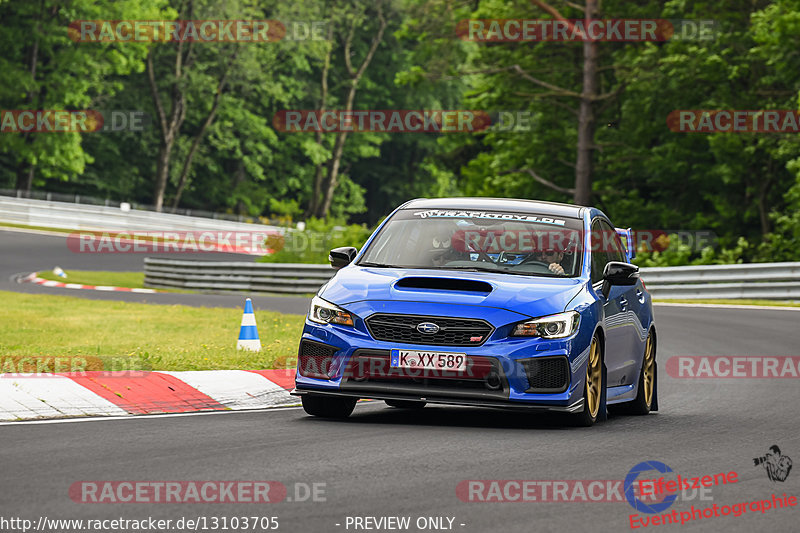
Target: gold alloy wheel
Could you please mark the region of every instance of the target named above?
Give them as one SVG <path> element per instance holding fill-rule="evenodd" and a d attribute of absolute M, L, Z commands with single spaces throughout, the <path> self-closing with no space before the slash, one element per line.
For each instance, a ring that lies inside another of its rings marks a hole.
<path fill-rule="evenodd" d="M 599 344 L 596 337 L 592 339 L 587 367 L 586 382 L 586 396 L 589 413 L 593 420 L 598 414 L 602 387 L 602 368 Z"/>
<path fill-rule="evenodd" d="M 643 375 L 644 379 L 643 383 L 644 389 L 644 397 L 646 405 L 650 408 L 653 396 L 655 372 L 655 352 L 653 343 L 652 334 L 648 334 L 644 356 L 643 369 Z"/>

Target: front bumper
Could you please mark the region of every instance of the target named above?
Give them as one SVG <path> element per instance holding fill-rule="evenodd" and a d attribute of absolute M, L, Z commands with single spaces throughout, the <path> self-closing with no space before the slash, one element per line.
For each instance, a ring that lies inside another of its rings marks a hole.
<path fill-rule="evenodd" d="M 386 400 L 409 400 L 437 404 L 467 406 L 490 407 L 545 412 L 577 413 L 583 410 L 583 397 L 568 406 L 548 405 L 539 405 L 532 403 L 486 400 L 471 400 L 460 398 L 430 396 L 432 395 L 421 396 L 414 394 L 404 394 L 397 392 L 358 394 L 351 391 L 326 391 L 311 389 L 302 389 L 296 388 L 290 393 L 295 396 L 314 395 L 336 397 L 355 397 L 361 399 Z"/>
<path fill-rule="evenodd" d="M 582 396 L 586 362 L 591 335 L 583 335 L 580 330 L 574 337 L 556 340 L 508 337 L 507 327 L 499 327 L 483 345 L 471 347 L 437 346 L 376 341 L 360 323 L 355 328 L 333 325 L 321 325 L 306 320 L 301 343 L 301 353 L 305 346 L 312 346 L 317 361 L 327 362 L 310 372 L 307 367 L 299 363 L 294 394 L 300 396 L 308 394 L 340 396 L 386 400 L 416 400 L 431 403 L 528 409 L 546 411 L 575 412 L 583 409 Z M 409 374 L 389 366 L 389 354 L 392 349 L 415 350 L 433 352 L 464 353 L 467 357 L 467 373 L 426 371 Z M 564 377 L 560 385 L 534 379 L 532 368 L 563 368 Z"/>

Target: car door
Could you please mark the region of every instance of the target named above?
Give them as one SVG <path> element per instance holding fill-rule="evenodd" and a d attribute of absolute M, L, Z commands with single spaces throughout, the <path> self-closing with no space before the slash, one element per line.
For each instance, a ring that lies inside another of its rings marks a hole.
<path fill-rule="evenodd" d="M 613 361 L 613 369 L 608 365 L 608 380 L 609 386 L 627 385 L 633 382 L 637 375 L 637 355 L 643 349 L 637 317 L 641 306 L 640 300 L 642 292 L 639 282 L 632 286 L 612 286 L 606 304 L 613 318 L 609 320 L 607 314 L 606 327 L 607 335 L 613 338 L 613 348 L 615 352 L 611 357 Z M 627 262 L 627 257 L 623 246 L 615 229 L 605 219 L 600 219 L 599 224 L 603 233 L 603 245 L 609 261 Z"/>
<path fill-rule="evenodd" d="M 623 351 L 623 337 L 619 329 L 610 327 L 620 319 L 620 307 L 618 299 L 614 297 L 614 288 L 608 298 L 604 296 L 602 290 L 604 269 L 610 258 L 603 244 L 603 230 L 598 218 L 591 225 L 591 282 L 598 299 L 603 305 L 603 320 L 605 336 L 605 347 L 604 354 L 609 386 L 616 386 L 619 382 L 611 379 L 612 374 L 617 376 L 621 362 L 619 356 Z"/>

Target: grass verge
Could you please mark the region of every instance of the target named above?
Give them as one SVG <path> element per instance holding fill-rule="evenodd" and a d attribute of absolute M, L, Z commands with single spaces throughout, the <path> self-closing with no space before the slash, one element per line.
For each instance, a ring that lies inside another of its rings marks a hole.
<path fill-rule="evenodd" d="M 257 369 L 294 367 L 304 316 L 256 310 L 256 317 L 263 350 L 258 353 L 235 350 L 243 310 L 220 308 L 203 308 L 92 300 L 60 295 L 34 295 L 0 291 L 4 304 L 0 309 L 0 359 L 17 360 L 21 357 L 43 358 L 52 357 L 88 357 L 108 360 L 116 365 L 124 358 L 125 368 L 144 370 L 174 370 Z"/>
<path fill-rule="evenodd" d="M 131 288 L 144 288 L 144 272 L 119 272 L 97 271 L 87 271 L 69 270 L 66 271 L 68 278 L 62 278 L 57 276 L 50 271 L 39 272 L 38 276 L 44 279 L 68 283 L 73 283 L 86 285 L 105 286 L 111 286 Z"/>
<path fill-rule="evenodd" d="M 57 228 L 41 226 L 36 226 L 4 222 L 0 222 L 0 227 L 15 228 L 19 229 L 40 231 L 62 233 L 68 234 L 76 232 L 78 230 L 63 228 Z"/>
<path fill-rule="evenodd" d="M 692 299 L 653 299 L 654 303 L 674 303 L 697 304 L 741 305 L 764 306 L 787 307 L 800 307 L 800 302 L 791 302 L 768 300 L 742 299 L 700 299 L 696 300 Z"/>

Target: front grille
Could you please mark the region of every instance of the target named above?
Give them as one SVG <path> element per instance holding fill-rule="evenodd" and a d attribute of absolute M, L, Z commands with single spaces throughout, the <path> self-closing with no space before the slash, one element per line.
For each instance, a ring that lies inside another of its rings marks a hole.
<path fill-rule="evenodd" d="M 534 358 L 520 361 L 525 370 L 529 385 L 527 392 L 544 393 L 550 393 L 563 392 L 567 388 L 569 380 L 569 365 L 566 357 L 558 356 L 553 357 L 548 357 Z"/>
<path fill-rule="evenodd" d="M 485 342 L 492 333 L 494 328 L 488 322 L 478 319 L 439 317 L 416 315 L 380 314 L 369 316 L 365 321 L 372 337 L 378 340 L 403 343 L 445 346 L 479 346 Z M 422 333 L 417 330 L 417 326 L 425 322 L 435 323 L 439 328 L 437 333 Z"/>
<path fill-rule="evenodd" d="M 298 358 L 298 367 L 300 376 L 323 379 L 329 379 L 331 366 L 333 358 L 336 348 L 324 344 L 303 340 L 300 344 Z"/>

